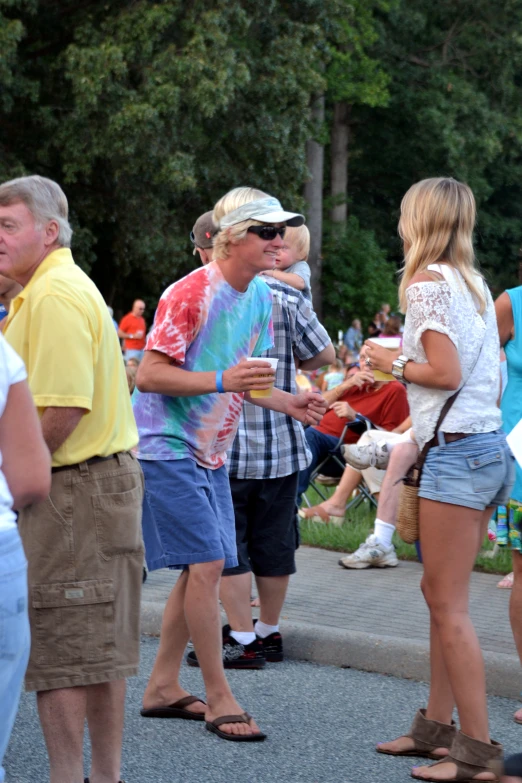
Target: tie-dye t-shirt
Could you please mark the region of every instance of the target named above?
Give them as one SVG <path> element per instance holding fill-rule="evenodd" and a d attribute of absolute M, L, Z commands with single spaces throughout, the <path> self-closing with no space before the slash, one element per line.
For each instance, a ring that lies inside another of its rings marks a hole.
<path fill-rule="evenodd" d="M 227 283 L 218 265 L 214 262 L 196 270 L 167 289 L 160 299 L 153 327 L 146 344 L 146 350 L 156 350 L 170 357 L 176 365 L 190 371 L 210 371 L 225 370 L 239 363 L 242 358 L 259 355 L 273 345 L 272 320 L 272 294 L 267 284 L 258 277 L 253 279 L 244 293 L 237 291 Z M 139 432 L 138 458 L 145 460 L 171 460 L 192 458 L 201 466 L 214 469 L 222 466 L 237 429 L 244 393 L 217 393 L 188 397 L 176 397 L 135 391 L 133 405 Z"/>

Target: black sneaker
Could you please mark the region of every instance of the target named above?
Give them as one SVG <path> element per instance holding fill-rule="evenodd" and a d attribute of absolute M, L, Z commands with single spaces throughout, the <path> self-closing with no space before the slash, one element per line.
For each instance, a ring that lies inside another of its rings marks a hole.
<path fill-rule="evenodd" d="M 280 632 L 275 632 L 264 638 L 256 637 L 262 642 L 264 655 L 267 662 L 281 662 L 284 660 L 282 636 Z M 254 622 L 254 629 L 257 622 L 257 618 Z"/>
<path fill-rule="evenodd" d="M 225 669 L 260 669 L 265 666 L 266 661 L 261 640 L 257 637 L 252 643 L 245 645 L 238 642 L 235 638 L 230 635 L 230 626 L 226 624 L 223 628 L 223 665 Z M 187 662 L 189 666 L 199 667 L 199 663 L 195 651 L 190 651 L 187 656 Z"/>

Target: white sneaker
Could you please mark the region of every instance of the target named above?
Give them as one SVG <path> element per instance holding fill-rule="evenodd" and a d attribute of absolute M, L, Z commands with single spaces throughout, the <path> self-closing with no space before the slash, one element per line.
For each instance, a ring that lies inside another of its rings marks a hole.
<path fill-rule="evenodd" d="M 385 439 L 378 442 L 371 442 L 361 445 L 355 444 L 342 446 L 342 453 L 345 460 L 349 465 L 360 471 L 371 467 L 375 467 L 379 469 L 386 469 L 390 455 Z"/>
<path fill-rule="evenodd" d="M 371 567 L 394 567 L 398 565 L 398 559 L 393 545 L 386 548 L 372 532 L 366 540 L 355 552 L 344 557 L 339 560 L 339 564 L 345 568 L 350 569 L 365 569 Z"/>

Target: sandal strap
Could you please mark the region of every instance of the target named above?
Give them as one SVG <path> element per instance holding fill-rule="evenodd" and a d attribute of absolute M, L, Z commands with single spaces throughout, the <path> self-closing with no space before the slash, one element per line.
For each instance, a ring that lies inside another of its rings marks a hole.
<path fill-rule="evenodd" d="M 451 780 L 458 781 L 467 781 L 476 777 L 480 772 L 491 771 L 494 764 L 502 759 L 503 749 L 501 744 L 492 740 L 488 743 L 477 740 L 458 731 L 449 755 L 432 765 L 432 767 L 442 763 L 453 762 L 456 766 L 458 774 Z"/>
<path fill-rule="evenodd" d="M 416 750 L 432 751 L 438 748 L 451 748 L 454 742 L 457 731 L 455 722 L 453 720 L 451 725 L 432 720 L 426 718 L 426 709 L 419 709 L 414 718 L 410 731 L 406 736 L 410 738 L 414 741 Z"/>
<path fill-rule="evenodd" d="M 222 724 L 235 723 L 244 723 L 249 724 L 251 717 L 246 713 L 239 715 L 231 715 L 223 716 L 219 717 L 212 721 L 211 720 L 211 725 L 217 728 Z"/>
<path fill-rule="evenodd" d="M 175 708 L 182 709 L 196 702 L 202 702 L 204 705 L 205 703 L 203 700 L 196 696 L 192 695 L 187 695 L 189 696 L 183 697 L 174 703 L 168 706 Z"/>

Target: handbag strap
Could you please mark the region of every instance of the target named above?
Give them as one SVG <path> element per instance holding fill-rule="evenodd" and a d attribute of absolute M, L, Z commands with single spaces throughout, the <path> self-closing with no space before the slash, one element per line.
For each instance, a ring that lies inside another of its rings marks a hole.
<path fill-rule="evenodd" d="M 462 390 L 468 382 L 477 364 L 482 352 L 485 340 L 485 333 L 481 346 L 471 370 L 468 375 L 467 379 L 457 391 L 447 399 L 443 406 L 434 429 L 434 436 L 424 445 L 414 466 L 414 470 L 416 471 L 419 478 L 429 451 L 434 444 L 435 436 L 439 429 L 443 421 L 453 405 Z"/>

